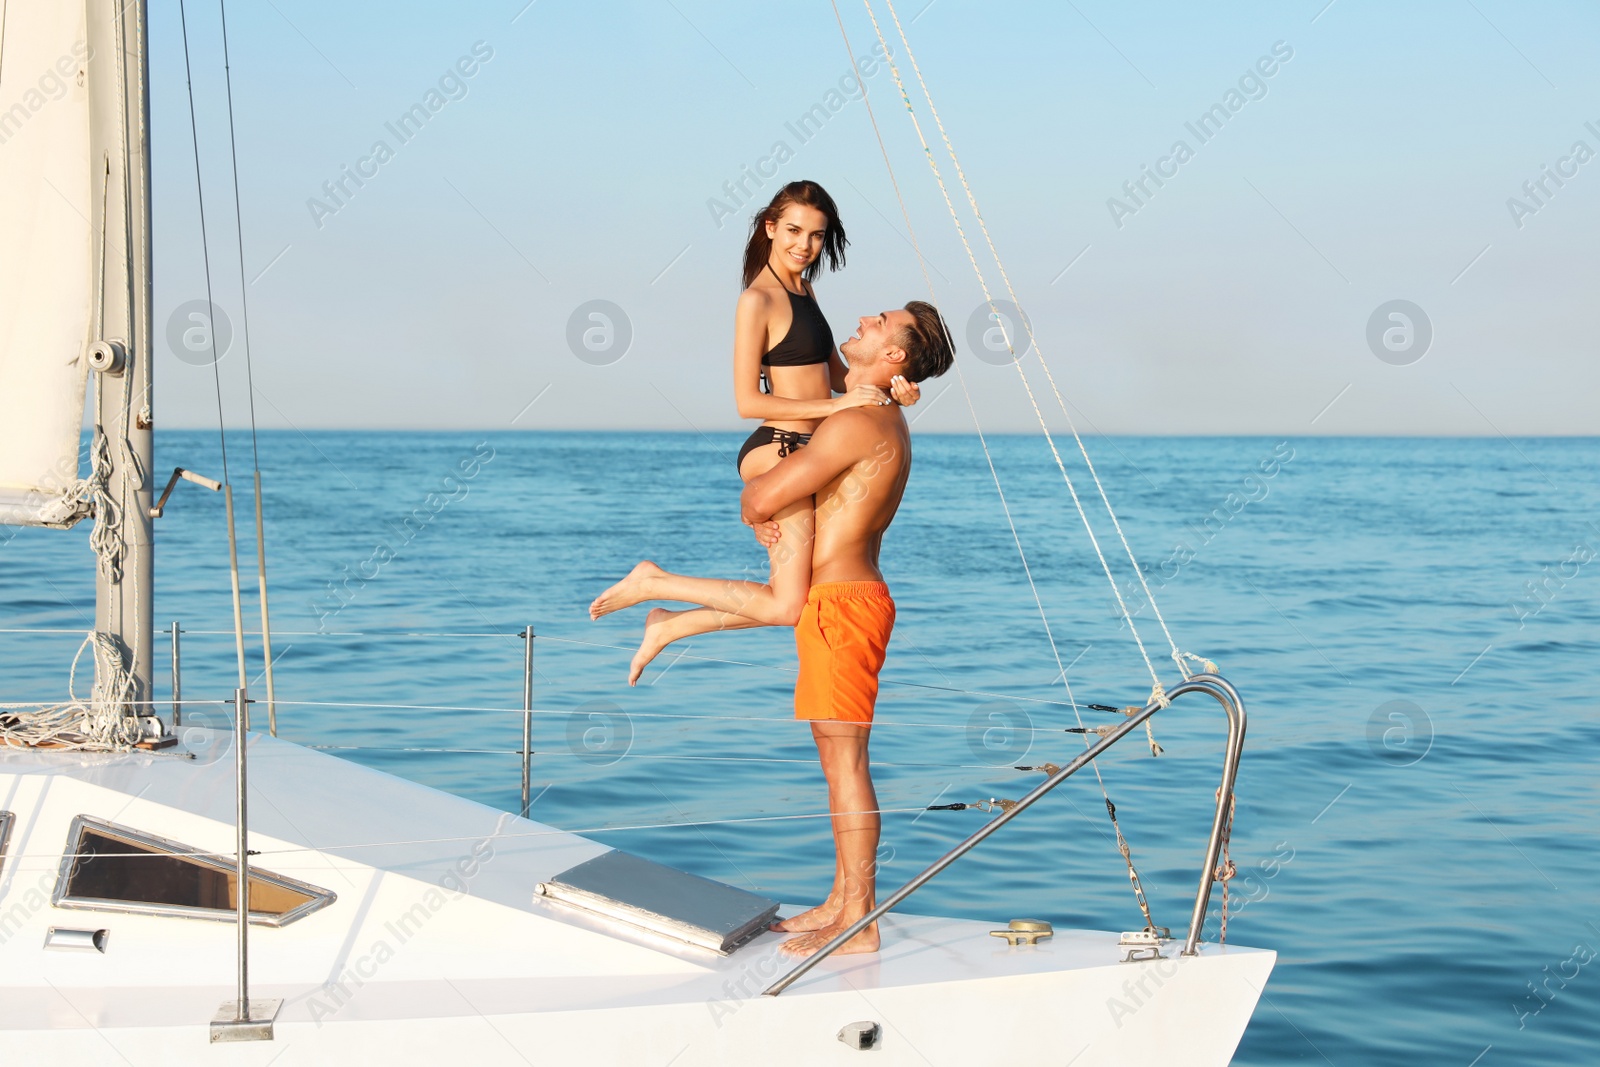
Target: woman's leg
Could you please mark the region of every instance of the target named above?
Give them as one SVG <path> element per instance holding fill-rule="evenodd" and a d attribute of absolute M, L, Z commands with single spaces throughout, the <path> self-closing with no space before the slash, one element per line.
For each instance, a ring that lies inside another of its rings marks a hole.
<path fill-rule="evenodd" d="M 794 625 L 808 595 L 815 522 L 813 503 L 809 500 L 788 506 L 773 517 L 782 530 L 779 542 L 769 548 L 770 570 L 768 583 L 729 579 L 700 578 L 669 573 L 650 561 L 642 561 L 623 579 L 606 590 L 590 604 L 591 619 L 651 600 L 668 600 L 696 604 L 721 612 L 741 615 L 759 625 Z M 779 460 L 780 445 L 772 444 L 751 450 L 739 471 L 746 482 L 770 470 Z M 722 627 L 707 625 L 703 632 Z"/>
<path fill-rule="evenodd" d="M 774 516 L 782 531 L 778 543 L 769 548 L 769 582 L 765 584 L 747 581 L 697 578 L 668 573 L 648 560 L 636 566 L 629 576 L 600 595 L 590 606 L 593 618 L 652 599 L 675 600 L 704 605 L 701 609 L 686 611 L 652 610 L 647 617 L 644 639 L 630 666 L 630 685 L 635 684 L 644 667 L 669 643 L 703 633 L 765 625 L 795 625 L 809 592 L 815 517 L 811 501 L 792 505 Z M 779 461 L 778 445 L 758 447 L 747 456 L 740 472 L 747 481 L 771 469 Z"/>
<path fill-rule="evenodd" d="M 782 531 L 779 541 L 769 549 L 770 583 L 765 585 L 744 581 L 693 578 L 669 574 L 650 564 L 642 564 L 609 594 L 639 577 L 654 590 L 664 585 L 668 592 L 654 592 L 643 599 L 682 599 L 694 603 L 702 602 L 692 595 L 673 595 L 703 592 L 722 602 L 686 611 L 650 610 L 642 642 L 630 665 L 629 684 L 635 686 L 644 668 L 670 643 L 703 633 L 768 625 L 794 626 L 809 594 L 814 513 L 809 502 L 785 509 L 776 518 Z M 655 574 L 668 581 L 657 584 Z"/>
<path fill-rule="evenodd" d="M 628 684 L 635 687 L 644 669 L 667 645 L 685 638 L 709 632 L 757 627 L 764 624 L 740 615 L 704 608 L 676 611 L 654 607 L 648 612 L 642 641 L 630 664 Z"/>
<path fill-rule="evenodd" d="M 810 501 L 791 505 L 774 517 L 782 530 L 779 541 L 769 549 L 771 567 L 769 583 L 732 579 L 703 578 L 669 573 L 650 561 L 642 561 L 625 578 L 605 591 L 590 606 L 592 619 L 648 601 L 661 600 L 685 602 L 751 619 L 758 625 L 793 626 L 798 619 L 809 588 L 811 543 L 814 530 L 814 512 Z"/>

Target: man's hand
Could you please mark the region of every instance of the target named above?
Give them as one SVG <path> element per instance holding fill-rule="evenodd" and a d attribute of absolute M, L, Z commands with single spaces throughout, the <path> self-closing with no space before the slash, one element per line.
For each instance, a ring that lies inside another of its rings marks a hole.
<path fill-rule="evenodd" d="M 781 537 L 781 527 L 775 520 L 768 520 L 757 522 L 750 524 L 757 540 L 763 547 L 770 548 L 778 543 Z"/>
<path fill-rule="evenodd" d="M 741 520 L 753 527 L 770 520 L 785 507 L 813 496 L 860 460 L 870 457 L 874 448 L 882 439 L 877 430 L 877 420 L 865 411 L 850 409 L 831 416 L 819 425 L 809 444 L 783 458 L 769 471 L 750 480 L 741 494 Z"/>

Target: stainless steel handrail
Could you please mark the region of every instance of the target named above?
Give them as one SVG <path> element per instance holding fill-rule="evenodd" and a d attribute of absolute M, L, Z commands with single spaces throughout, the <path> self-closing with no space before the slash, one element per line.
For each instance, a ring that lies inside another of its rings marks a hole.
<path fill-rule="evenodd" d="M 763 996 L 776 996 L 865 928 L 893 908 L 989 836 L 1154 715 L 1163 706 L 1152 701 L 1017 802 L 1015 806 L 999 815 L 906 883 L 810 957 L 803 960 L 764 991 Z M 1206 673 L 1193 676 L 1169 690 L 1168 702 L 1190 692 L 1207 693 L 1221 704 L 1228 718 L 1228 733 L 1221 786 L 1183 955 L 1195 956 L 1212 886 L 1245 735 L 1246 715 L 1243 701 L 1232 685 L 1219 675 Z"/>

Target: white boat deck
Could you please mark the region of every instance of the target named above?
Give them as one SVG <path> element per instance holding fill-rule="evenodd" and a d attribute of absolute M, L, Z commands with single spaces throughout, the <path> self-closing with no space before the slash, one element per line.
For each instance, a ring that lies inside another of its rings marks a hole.
<path fill-rule="evenodd" d="M 1200 957 L 1124 965 L 1115 933 L 1064 930 L 1040 945 L 1014 947 L 988 935 L 1015 915 L 988 922 L 893 915 L 884 920 L 881 953 L 829 958 L 777 999 L 758 994 L 790 965 L 778 952 L 785 935 L 767 933 L 726 957 L 618 929 L 536 898 L 535 884 L 608 849 L 603 845 L 286 742 L 251 737 L 251 843 L 258 867 L 334 891 L 337 901 L 282 928 L 251 926 L 251 996 L 283 998 L 275 1043 L 210 1048 L 205 1025 L 233 990 L 236 934 L 233 923 L 51 907 L 50 901 L 73 818 L 84 814 L 228 857 L 233 847 L 234 777 L 230 735 L 204 731 L 193 750 L 109 755 L 27 750 L 0 751 L 0 808 L 16 814 L 0 877 L 0 1060 L 6 1050 L 61 1049 L 61 1034 L 81 1033 L 84 1057 L 104 1056 L 106 1040 L 131 1062 L 169 1062 L 175 1048 L 244 1063 L 280 1062 L 415 1062 L 472 1051 L 479 1062 L 653 1062 L 806 1063 L 856 1053 L 834 1039 L 839 1027 L 858 1018 L 880 1022 L 893 1061 L 983 1063 L 993 1040 L 1020 1055 L 1031 1049 L 1063 1064 L 1084 1044 L 1080 1066 L 1163 1046 L 1192 1063 L 1196 1034 L 1209 1033 L 1231 1053 L 1275 959 L 1270 951 L 1204 945 Z M 105 953 L 43 949 L 48 927 L 106 929 Z"/>

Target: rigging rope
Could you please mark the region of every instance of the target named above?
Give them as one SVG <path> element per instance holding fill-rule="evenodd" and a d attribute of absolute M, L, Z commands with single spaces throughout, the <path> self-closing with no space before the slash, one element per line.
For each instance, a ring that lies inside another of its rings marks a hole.
<path fill-rule="evenodd" d="M 138 717 L 124 714 L 125 703 L 129 703 L 135 682 L 114 639 L 107 633 L 89 630 L 73 658 L 69 672 L 68 701 L 26 711 L 8 710 L 0 713 L 0 737 L 9 744 L 81 750 L 128 750 L 141 740 L 143 727 Z M 97 678 L 88 701 L 80 699 L 75 692 L 76 670 L 84 650 L 94 646 Z"/>
<path fill-rule="evenodd" d="M 1185 680 L 1194 676 L 1188 666 L 1190 661 L 1197 662 L 1206 673 L 1216 673 L 1217 667 L 1214 662 L 1179 648 L 1158 605 L 1112 505 L 1053 374 L 1011 283 L 1005 267 L 991 236 L 949 136 L 939 116 L 926 83 L 894 6 L 893 0 L 884 0 L 913 70 L 965 195 L 1012 304 L 1017 308 L 1022 327 L 1038 356 L 1039 364 L 1068 424 L 1074 440 L 1083 459 L 1143 592 L 1169 644 L 1171 657 Z M 897 66 L 890 58 L 888 63 L 927 158 L 965 250 L 978 278 L 991 312 L 1001 329 L 1001 335 L 1007 346 L 1051 450 L 1067 484 L 1070 493 L 1122 612 L 1152 678 L 1152 700 L 1164 708 L 1170 703 L 1152 663 L 1129 610 L 1080 503 L 1075 489 L 1056 448 L 1015 349 L 977 262 L 933 157 L 911 104 Z M 1234 874 L 1234 866 L 1227 856 L 1228 840 L 1231 835 L 1235 799 L 1231 792 L 1227 799 L 1228 807 L 1223 839 L 1223 862 L 1213 876 L 1223 883 L 1222 901 L 1221 938 L 1225 944 L 1228 912 L 1228 883 Z M 1118 828 L 1119 847 L 1127 861 L 1136 896 L 1148 922 L 1150 914 L 1144 900 L 1144 896 L 1125 841 Z M 888 50 L 870 0 L 863 0 L 882 50 L 887 58 Z M 1149 720 L 1146 720 L 1145 727 L 1152 754 L 1157 755 L 1161 750 L 1153 735 Z M 1106 802 L 1113 826 L 1118 826 L 1114 807 L 1107 796 Z M 1149 928 L 1153 931 L 1157 929 L 1152 922 Z M 906 208 L 902 200 L 902 212 Z M 865 100 L 865 88 L 863 84 L 863 95 Z"/>
<path fill-rule="evenodd" d="M 1234 819 L 1236 795 L 1229 793 L 1227 809 L 1221 837 L 1221 861 L 1213 873 L 1215 881 L 1222 882 L 1219 944 L 1226 944 L 1229 913 L 1229 884 L 1237 873 L 1237 869 L 1230 856 L 1231 846 L 1231 833 Z M 1217 793 L 1217 801 L 1221 802 L 1221 792 L 1220 787 Z"/>
<path fill-rule="evenodd" d="M 236 234 L 241 290 L 242 339 L 246 364 L 248 408 L 250 415 L 252 454 L 255 468 L 259 469 L 259 453 L 254 405 L 253 372 L 249 342 L 248 285 L 245 275 L 242 236 L 242 215 L 238 183 L 238 172 L 227 29 L 225 0 L 219 0 L 229 134 L 230 158 L 235 210 Z"/>
<path fill-rule="evenodd" d="M 97 420 L 96 430 L 90 444 L 90 477 L 82 482 L 78 497 L 91 502 L 96 520 L 90 534 L 89 544 L 96 557 L 99 572 L 108 584 L 117 585 L 122 580 L 125 543 L 120 531 L 121 508 L 111 494 L 109 486 L 112 464 L 109 438 Z M 96 379 L 96 395 L 100 393 L 100 382 Z"/>
<path fill-rule="evenodd" d="M 1067 670 L 1061 663 L 1060 654 L 1035 582 L 996 469 L 961 367 L 956 365 L 957 376 L 971 413 L 988 466 L 999 496 L 1033 596 L 1039 611 L 1051 649 L 1080 730 L 1084 729 L 1083 723 L 1076 699 L 1072 692 Z M 830 0 L 847 52 L 850 56 L 857 83 L 862 86 L 863 99 L 904 219 L 911 237 L 914 251 L 930 294 L 936 305 L 937 299 L 920 245 L 895 173 L 872 108 L 866 85 L 855 65 L 854 53 L 838 9 L 837 0 Z M 958 216 L 946 190 L 935 161 L 922 132 L 907 94 L 897 66 L 892 58 L 888 58 L 888 64 L 929 162 L 962 241 L 987 299 L 989 295 L 987 284 L 967 241 Z M 1147 929 L 1154 931 L 1157 927 L 1151 914 L 1141 881 L 1131 856 L 1131 850 L 1120 828 L 1115 809 L 1109 797 L 1099 767 L 1096 763 L 1092 768 L 1107 809 L 1120 851 L 1127 865 L 1136 900 L 1146 921 Z M 1115 592 L 1121 605 L 1121 598 L 1106 562 L 1074 488 L 1036 402 L 1033 405 L 1052 453 L 1055 457 L 1082 520 Z M 880 51 L 887 59 L 892 52 L 883 36 L 869 0 L 864 1 L 880 46 Z M 1149 658 L 1140 641 L 1139 648 L 1151 673 L 1154 685 L 1153 695 L 1164 702 L 1165 695 Z M 1160 751 L 1147 721 L 1146 729 L 1153 755 Z M 1123 604 L 1123 613 L 1132 628 L 1132 618 Z M 1023 373 L 1022 379 L 1032 401 L 1032 392 Z M 1089 740 L 1085 736 L 1085 746 L 1089 747 Z M 990 305 L 993 310 L 993 300 L 989 299 Z M 1135 629 L 1134 634 L 1138 642 L 1137 633 Z"/>
<path fill-rule="evenodd" d="M 237 157 L 226 18 L 225 0 L 219 0 L 229 133 L 230 157 L 234 199 L 242 318 L 242 333 L 247 379 L 247 390 L 251 437 L 258 566 L 258 584 L 269 732 L 276 736 L 276 711 L 274 665 L 271 640 L 264 540 L 264 524 L 258 440 L 254 403 L 253 364 L 249 342 L 248 287 L 243 256 L 242 216 L 238 180 Z"/>
<path fill-rule="evenodd" d="M 203 189 L 192 83 L 192 74 L 187 29 L 185 0 L 180 0 L 180 21 L 191 124 L 191 136 L 196 178 L 196 186 L 207 304 L 207 336 L 210 347 L 218 418 L 220 454 L 224 485 L 230 483 L 220 378 L 219 359 L 216 349 L 214 316 L 215 308 L 212 297 L 211 274 L 209 266 L 209 247 L 206 235 L 206 218 L 204 210 Z"/>
<path fill-rule="evenodd" d="M 246 688 L 247 674 L 242 618 L 242 602 L 238 569 L 231 480 L 227 456 L 224 410 L 220 381 L 220 357 L 216 347 L 215 312 L 204 206 L 197 123 L 195 114 L 190 53 L 187 31 L 185 0 L 179 0 L 189 110 L 191 119 L 191 135 L 196 181 L 197 200 L 206 292 L 207 314 L 207 336 L 210 349 L 218 414 L 219 442 L 226 506 L 226 518 L 229 543 L 231 588 L 236 637 L 236 653 L 239 689 Z M 248 715 L 242 707 L 239 714 Z"/>
<path fill-rule="evenodd" d="M 1011 342 L 1003 317 L 999 315 L 987 282 L 974 254 L 931 149 L 923 132 L 895 62 L 889 58 L 890 70 L 963 246 L 993 316 L 999 327 L 1047 443 L 1122 613 L 1152 679 L 1152 699 L 1166 706 L 1165 692 L 1119 588 L 1039 406 L 1031 385 Z M 869 0 L 864 1 L 882 52 L 888 56 L 889 49 Z M 1152 755 L 1158 755 L 1161 750 L 1154 738 L 1151 725 L 1147 720 L 1145 728 Z M 976 415 L 968 393 L 969 409 Z M 965 379 L 960 379 L 965 391 Z"/>
<path fill-rule="evenodd" d="M 1039 359 L 1040 365 L 1068 423 L 1075 442 L 1091 475 L 1103 504 L 1112 522 L 1136 576 L 1169 644 L 1172 657 L 1184 676 L 1189 676 L 1183 653 L 1179 649 L 1151 592 L 1118 518 L 1089 455 L 1050 368 L 1027 317 L 1021 314 L 1021 305 L 987 227 L 949 136 L 939 116 L 906 35 L 891 0 L 884 1 L 892 18 L 908 59 L 916 76 L 928 107 L 967 199 L 1012 304 L 1018 308 L 1022 326 Z M 1001 331 L 1020 373 L 1020 360 L 1012 347 L 1008 333 L 1001 320 Z M 998 314 L 980 270 L 979 279 L 992 313 Z M 1143 655 L 1145 650 L 1134 626 L 1131 615 L 1127 615 L 1125 605 L 1123 605 L 1126 618 Z M 1155 677 L 1153 695 L 1163 696 L 1159 679 Z M 1154 675 L 1154 669 L 1146 654 L 1146 664 Z M 896 84 L 900 87 L 900 80 L 896 72 Z M 870 15 L 872 9 L 869 1 L 867 6 Z M 1116 592 L 1116 584 L 1113 578 L 1112 585 Z M 874 16 L 873 23 L 876 31 L 877 24 Z M 964 232 L 961 239 L 966 244 Z M 1104 567 L 1105 561 L 1102 555 L 1101 562 Z M 1119 605 L 1122 597 L 1118 591 Z M 971 259 L 970 245 L 967 250 Z M 1096 540 L 1097 553 L 1100 548 Z M 895 65 L 890 61 L 892 71 Z M 919 125 L 918 132 L 920 139 L 921 133 Z M 1107 568 L 1108 579 L 1111 574 Z M 1028 395 L 1032 398 L 1031 388 Z M 928 148 L 924 140 L 924 149 Z M 944 187 L 941 180 L 941 192 Z M 882 42 L 881 32 L 878 37 Z M 911 107 L 907 102 L 908 112 Z"/>

